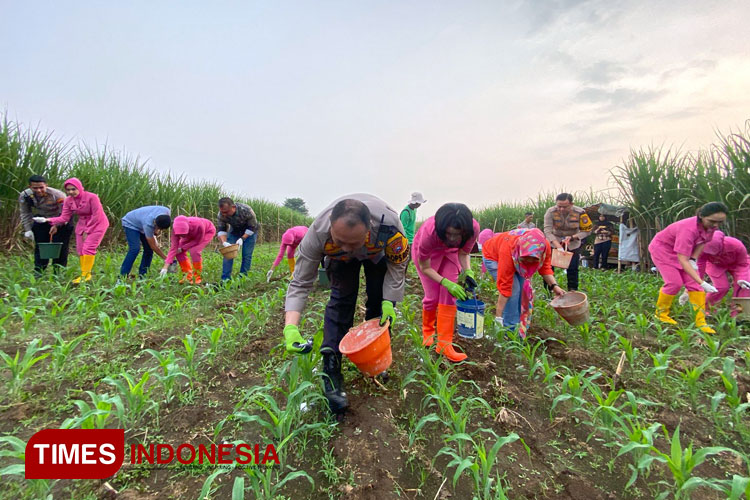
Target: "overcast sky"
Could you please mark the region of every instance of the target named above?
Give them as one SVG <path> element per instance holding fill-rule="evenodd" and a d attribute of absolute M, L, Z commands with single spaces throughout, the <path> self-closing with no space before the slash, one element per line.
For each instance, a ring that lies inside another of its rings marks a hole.
<path fill-rule="evenodd" d="M 148 159 L 151 168 L 220 181 L 231 191 L 281 202 L 287 197 L 303 197 L 313 214 L 342 194 L 364 191 L 379 195 L 400 210 L 412 190 L 421 190 L 429 201 L 419 213 L 422 219 L 447 201 L 462 201 L 473 207 L 532 197 L 540 190 L 606 188 L 610 169 L 628 155 L 629 149 L 664 144 L 692 151 L 715 142 L 716 134 L 738 130 L 750 116 L 749 0 L 693 1 L 420 1 L 190 2 L 18 1 L 0 0 L 0 40 L 3 50 L 0 102 L 12 119 L 53 131 L 58 137 L 113 146 Z"/>

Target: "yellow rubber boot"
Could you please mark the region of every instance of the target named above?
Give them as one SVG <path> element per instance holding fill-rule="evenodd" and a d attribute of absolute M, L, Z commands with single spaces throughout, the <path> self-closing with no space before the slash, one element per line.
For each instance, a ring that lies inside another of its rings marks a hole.
<path fill-rule="evenodd" d="M 289 268 L 291 274 L 293 274 L 295 267 L 295 259 L 293 256 L 292 258 L 288 258 L 287 261 Z"/>
<path fill-rule="evenodd" d="M 80 258 L 81 276 L 73 280 L 73 284 L 78 284 L 82 281 L 91 281 L 91 271 L 94 265 L 95 255 L 81 255 Z"/>
<path fill-rule="evenodd" d="M 180 267 L 184 274 L 182 279 L 178 282 L 181 284 L 188 282 L 188 283 L 192 282 L 193 278 L 193 269 L 190 262 L 187 259 L 183 261 L 178 261 Z"/>
<path fill-rule="evenodd" d="M 194 282 L 195 284 L 199 284 L 202 283 L 202 275 L 201 277 L 203 266 L 202 261 L 198 261 L 200 262 L 193 262 L 194 274 L 193 272 Z"/>
<path fill-rule="evenodd" d="M 714 334 L 717 332 L 706 324 L 705 314 L 706 294 L 704 291 L 688 291 L 689 300 L 695 312 L 695 325 L 704 333 Z"/>
<path fill-rule="evenodd" d="M 433 345 L 436 328 L 437 310 L 431 310 L 431 311 L 423 309 L 422 314 L 422 325 L 423 337 L 422 346 L 428 347 Z"/>
<path fill-rule="evenodd" d="M 660 290 L 659 295 L 657 302 L 656 309 L 656 319 L 662 322 L 668 324 L 675 325 L 678 323 L 669 316 L 670 310 L 676 295 L 671 295 L 667 294 Z"/>
<path fill-rule="evenodd" d="M 449 305 L 439 304 L 437 311 L 437 333 L 438 341 L 436 346 L 436 350 L 439 354 L 443 354 L 447 359 L 453 362 L 459 362 L 466 359 L 468 355 L 456 351 L 452 345 L 453 341 L 455 325 L 455 320 L 457 313 L 457 307 L 454 305 Z"/>

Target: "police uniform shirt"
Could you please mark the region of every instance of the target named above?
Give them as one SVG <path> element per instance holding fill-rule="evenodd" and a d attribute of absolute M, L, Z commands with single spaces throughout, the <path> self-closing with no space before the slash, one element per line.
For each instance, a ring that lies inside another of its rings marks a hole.
<path fill-rule="evenodd" d="M 404 278 L 408 260 L 409 248 L 398 213 L 383 201 L 373 195 L 361 193 L 340 197 L 318 215 L 296 250 L 296 264 L 293 278 L 288 287 L 285 306 L 285 310 L 301 312 L 317 277 L 317 270 L 322 258 L 347 261 L 353 259 L 364 260 L 368 259 L 376 263 L 383 258 L 387 258 L 387 269 L 383 285 L 383 299 L 398 303 L 404 299 Z M 333 243 L 330 233 L 330 217 L 334 206 L 343 199 L 353 199 L 363 202 L 368 208 L 371 215 L 370 228 L 364 246 L 354 253 L 347 253 Z M 381 218 L 383 227 L 381 231 Z"/>
<path fill-rule="evenodd" d="M 567 249 L 571 251 L 580 247 L 584 239 L 590 235 L 593 225 L 589 217 L 582 208 L 572 205 L 566 214 L 563 214 L 556 206 L 549 208 L 544 215 L 544 233 L 546 238 L 551 242 L 560 242 L 568 236 L 574 236 L 578 239 L 571 239 Z"/>

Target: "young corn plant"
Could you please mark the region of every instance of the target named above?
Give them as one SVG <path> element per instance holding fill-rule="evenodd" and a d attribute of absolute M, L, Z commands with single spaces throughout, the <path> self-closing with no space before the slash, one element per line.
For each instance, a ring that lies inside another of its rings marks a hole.
<path fill-rule="evenodd" d="M 91 400 L 92 406 L 82 400 L 74 400 L 73 403 L 78 407 L 81 414 L 79 417 L 65 419 L 62 424 L 61 428 L 66 429 L 80 428 L 83 429 L 104 429 L 114 413 L 113 408 L 119 398 L 113 397 L 107 394 L 100 395 L 90 391 L 85 391 Z"/>
<path fill-rule="evenodd" d="M 49 352 L 39 355 L 36 354 L 50 349 L 49 345 L 40 346 L 40 339 L 33 339 L 27 346 L 23 357 L 20 359 L 20 351 L 16 352 L 15 357 L 10 356 L 4 352 L 0 350 L 0 357 L 5 364 L 6 368 L 10 371 L 9 390 L 10 395 L 14 397 L 18 395 L 22 387 L 31 368 L 36 364 L 50 355 Z"/>
<path fill-rule="evenodd" d="M 731 410 L 732 420 L 735 426 L 740 427 L 747 410 L 750 406 L 750 401 L 743 402 L 743 396 L 739 391 L 739 385 L 734 375 L 735 367 L 735 362 L 733 358 L 728 357 L 724 359 L 722 371 L 720 375 L 721 380 L 724 386 L 725 392 L 716 392 L 711 400 L 712 410 L 716 415 L 720 401 L 725 401 Z"/>
<path fill-rule="evenodd" d="M 697 409 L 700 389 L 700 379 L 705 371 L 717 358 L 716 357 L 712 357 L 697 366 L 685 368 L 685 370 L 680 373 L 680 377 L 687 387 L 688 389 L 688 396 L 693 410 Z"/>
<path fill-rule="evenodd" d="M 174 398 L 180 394 L 179 387 L 179 378 L 181 377 L 190 381 L 190 377 L 183 372 L 177 361 L 175 353 L 172 349 L 163 353 L 152 349 L 146 349 L 146 352 L 156 359 L 159 364 L 159 368 L 154 375 L 161 384 L 165 394 L 164 399 L 165 403 L 170 403 Z"/>
<path fill-rule="evenodd" d="M 25 463 L 15 463 L 0 469 L 0 477 L 6 478 L 13 477 L 17 477 L 19 481 L 23 481 L 28 487 L 31 498 L 39 499 L 52 500 L 53 497 L 51 492 L 58 480 L 42 479 L 25 479 Z M 0 459 L 10 458 L 25 462 L 25 455 L 26 443 L 18 438 L 11 436 L 0 436 L 0 445 L 7 444 L 9 449 L 0 449 Z M 7 489 L 9 485 L 4 483 L 4 488 Z"/>
<path fill-rule="evenodd" d="M 465 434 L 449 437 L 447 441 L 464 441 L 471 445 L 472 455 L 466 457 L 462 456 L 449 446 L 444 447 L 438 452 L 438 456 L 445 455 L 453 459 L 448 463 L 447 468 L 456 467 L 452 480 L 454 489 L 462 473 L 467 472 L 472 480 L 475 498 L 483 500 L 493 500 L 506 498 L 501 478 L 493 470 L 497 456 L 501 448 L 507 444 L 520 440 L 530 455 L 530 449 L 515 432 L 501 438 L 493 431 L 486 428 L 482 431 L 494 437 L 495 441 L 491 448 L 487 447 L 485 439 L 475 439 Z"/>
<path fill-rule="evenodd" d="M 198 376 L 199 361 L 196 355 L 198 343 L 197 339 L 192 336 L 192 334 L 187 334 L 181 341 L 185 350 L 178 353 L 185 361 L 185 363 L 190 382 L 192 388 L 194 382 Z"/>
<path fill-rule="evenodd" d="M 52 365 L 53 373 L 61 384 L 63 371 L 71 354 L 82 341 L 92 333 L 88 332 L 79 335 L 67 341 L 62 338 L 61 334 L 57 332 L 52 333 L 57 342 L 52 347 Z"/>
<path fill-rule="evenodd" d="M 649 371 L 646 377 L 646 382 L 650 382 L 655 376 L 658 381 L 663 382 L 664 378 L 669 367 L 669 363 L 673 352 L 681 346 L 677 343 L 669 346 L 665 351 L 661 351 L 657 353 L 648 353 L 651 358 L 652 358 L 653 366 Z"/>
<path fill-rule="evenodd" d="M 670 444 L 670 454 L 664 453 L 654 446 L 650 448 L 651 454 L 642 460 L 648 463 L 655 461 L 666 464 L 672 474 L 673 481 L 671 484 L 665 481 L 659 482 L 669 487 L 669 490 L 663 492 L 656 498 L 660 500 L 668 498 L 670 494 L 674 494 L 674 500 L 689 499 L 691 491 L 699 487 L 707 487 L 715 490 L 722 491 L 724 487 L 723 481 L 718 479 L 710 479 L 702 478 L 693 474 L 694 469 L 701 464 L 709 457 L 724 452 L 737 453 L 736 451 L 725 447 L 710 447 L 702 448 L 694 452 L 692 442 L 684 450 L 680 441 L 680 429 L 678 425 L 671 438 L 666 428 L 663 428 L 664 436 Z"/>
<path fill-rule="evenodd" d="M 128 373 L 121 373 L 119 378 L 108 376 L 101 381 L 108 384 L 116 388 L 118 393 L 117 397 L 113 401 L 115 405 L 117 417 L 123 426 L 134 426 L 141 422 L 144 417 L 149 414 L 156 417 L 156 426 L 159 427 L 158 403 L 151 399 L 152 388 L 146 388 L 146 384 L 150 377 L 150 372 L 144 372 L 140 380 L 136 382 L 133 376 Z"/>

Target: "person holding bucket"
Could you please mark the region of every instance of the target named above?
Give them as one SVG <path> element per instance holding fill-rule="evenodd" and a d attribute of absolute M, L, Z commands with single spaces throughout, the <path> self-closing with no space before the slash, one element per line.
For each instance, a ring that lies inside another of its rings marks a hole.
<path fill-rule="evenodd" d="M 715 333 L 714 329 L 707 325 L 705 317 L 706 292 L 717 293 L 717 288 L 703 280 L 699 274 L 697 260 L 700 256 L 706 243 L 710 241 L 718 227 L 726 220 L 727 208 L 722 202 L 710 202 L 698 209 L 696 216 L 680 220 L 671 224 L 655 235 L 648 247 L 653 262 L 665 282 L 660 290 L 656 306 L 656 318 L 663 323 L 677 325 L 676 321 L 670 317 L 669 313 L 675 297 L 684 286 L 688 292 L 689 300 L 695 312 L 695 325 L 705 333 Z"/>
<path fill-rule="evenodd" d="M 76 250 L 80 258 L 81 275 L 72 282 L 77 284 L 83 281 L 91 281 L 91 273 L 94 263 L 97 250 L 109 225 L 109 223 L 98 196 L 95 194 L 84 190 L 82 183 L 76 178 L 69 178 L 64 184 L 67 195 L 64 201 L 60 216 L 47 218 L 43 217 L 33 217 L 34 222 L 51 224 L 50 234 L 54 235 L 58 230 L 57 225 L 67 225 L 74 214 L 78 215 L 78 221 L 75 227 L 76 239 Z"/>
<path fill-rule="evenodd" d="M 66 195 L 62 191 L 49 187 L 46 178 L 40 175 L 34 175 L 29 178 L 29 187 L 21 192 L 18 200 L 19 204 L 21 221 L 24 231 L 24 237 L 34 242 L 34 271 L 37 276 L 41 276 L 49 263 L 49 256 L 40 254 L 39 244 L 50 242 L 60 244 L 58 256 L 53 258 L 53 265 L 63 267 L 67 265 L 70 237 L 73 232 L 73 225 L 69 223 L 60 226 L 54 234 L 50 237 L 52 226 L 47 222 L 42 223 L 34 221 L 33 217 L 38 216 L 48 218 L 60 216 Z"/>
<path fill-rule="evenodd" d="M 578 290 L 579 284 L 579 264 L 582 241 L 590 235 L 593 225 L 589 217 L 583 209 L 574 205 L 572 195 L 568 193 L 560 193 L 556 198 L 555 205 L 546 211 L 544 218 L 544 234 L 553 248 L 560 250 L 566 250 L 572 254 L 566 273 L 568 289 L 570 291 Z"/>
<path fill-rule="evenodd" d="M 331 283 L 330 298 L 325 309 L 323 341 L 320 350 L 323 357 L 323 389 L 332 413 L 343 414 L 348 406 L 341 370 L 342 357 L 340 343 L 353 324 L 359 287 L 360 268 L 364 268 L 367 299 L 365 306 L 365 320 L 381 317 L 380 326 L 389 322 L 391 327 L 396 319 L 394 305 L 403 300 L 405 273 L 408 261 L 408 244 L 397 212 L 376 196 L 360 193 L 338 199 L 317 216 L 297 249 L 295 270 L 286 295 L 284 337 L 287 352 L 308 353 L 312 346 L 302 338 L 298 325 L 309 294 L 316 280 L 321 259 L 326 258 L 327 273 Z"/>
<path fill-rule="evenodd" d="M 291 274 L 293 274 L 295 267 L 295 251 L 301 242 L 308 230 L 308 226 L 296 226 L 286 230 L 283 234 L 281 239 L 281 243 L 278 254 L 266 276 L 268 282 L 271 278 L 276 268 L 281 262 L 283 258 L 284 252 L 286 252 L 288 266 Z"/>
<path fill-rule="evenodd" d="M 483 258 L 488 262 L 487 267 L 496 282 L 499 293 L 496 308 L 496 322 L 501 328 L 518 329 L 519 335 L 525 338 L 530 321 L 534 295 L 530 280 L 534 273 L 538 272 L 542 277 L 546 285 L 559 297 L 566 293 L 557 283 L 551 265 L 551 247 L 541 230 L 520 228 L 496 235 L 483 245 Z"/>
<path fill-rule="evenodd" d="M 744 245 L 739 239 L 727 236 L 723 232 L 716 230 L 713 235 L 711 241 L 706 244 L 698 260 L 698 276 L 708 275 L 717 292 L 708 293 L 706 297 L 706 304 L 708 309 L 720 302 L 729 290 L 729 282 L 727 278 L 727 274 L 731 275 L 733 282 L 733 297 L 750 297 L 750 259 Z M 730 316 L 735 317 L 739 312 L 733 308 Z"/>
<path fill-rule="evenodd" d="M 216 229 L 210 220 L 197 217 L 189 217 L 182 215 L 176 217 L 173 222 L 169 249 L 163 267 L 160 272 L 160 276 L 165 276 L 171 263 L 176 257 L 184 276 L 179 283 L 193 283 L 198 284 L 202 283 L 202 251 L 212 239 L 216 233 Z M 189 251 L 192 263 L 186 258 Z"/>
<path fill-rule="evenodd" d="M 239 245 L 242 254 L 239 275 L 245 275 L 251 270 L 253 250 L 257 240 L 258 221 L 255 214 L 251 207 L 242 203 L 235 203 L 230 197 L 223 197 L 218 202 L 219 210 L 216 227 L 218 231 L 217 235 L 223 246 L 226 247 L 235 244 Z M 221 279 L 225 281 L 231 278 L 234 259 L 223 258 Z"/>
<path fill-rule="evenodd" d="M 157 243 L 155 237 L 162 230 L 168 229 L 172 223 L 170 209 L 165 206 L 146 206 L 128 212 L 121 220 L 128 246 L 128 251 L 122 263 L 120 273 L 123 278 L 129 274 L 138 255 L 143 245 L 143 255 L 139 267 L 139 276 L 143 277 L 149 270 L 154 252 L 166 261 L 166 256 Z"/>
<path fill-rule="evenodd" d="M 464 300 L 468 297 L 464 287 L 457 283 L 460 272 L 465 272 L 466 282 L 469 287 L 476 288 L 477 284 L 470 266 L 470 255 L 480 231 L 479 223 L 473 219 L 472 213 L 466 205 L 459 203 L 447 203 L 439 208 L 435 215 L 427 219 L 417 231 L 412 248 L 412 255 L 424 292 L 422 317 L 423 345 L 428 347 L 433 345 L 436 331 L 437 335 L 436 351 L 452 362 L 459 362 L 466 359 L 468 355 L 456 351 L 453 346 L 454 329 L 457 312 L 456 299 Z"/>

